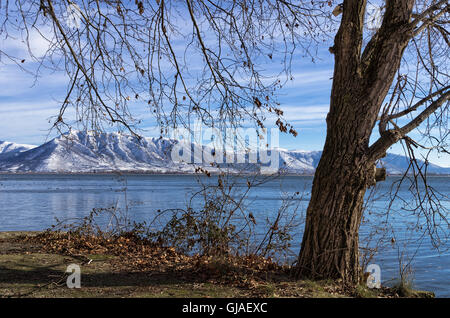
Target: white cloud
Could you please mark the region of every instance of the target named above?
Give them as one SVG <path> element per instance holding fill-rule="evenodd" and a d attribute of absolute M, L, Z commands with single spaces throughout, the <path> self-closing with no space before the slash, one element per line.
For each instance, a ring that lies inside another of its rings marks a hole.
<path fill-rule="evenodd" d="M 36 82 L 34 76 L 20 69 L 15 65 L 0 65 L 0 74 L 3 74 L 0 78 L 0 97 L 11 96 L 19 99 L 34 94 L 39 94 L 40 97 L 51 92 L 53 94 L 65 90 L 65 86 L 68 81 L 68 77 L 64 73 L 60 72 L 51 74 L 43 74 Z"/>
<path fill-rule="evenodd" d="M 300 105 L 296 106 L 290 105 L 282 105 L 281 108 L 284 113 L 283 117 L 289 122 L 298 121 L 314 121 L 325 122 L 324 119 L 325 119 L 329 109 L 329 105 Z M 267 119 L 273 119 L 277 118 L 274 114 Z"/>
<path fill-rule="evenodd" d="M 26 32 L 22 35 L 12 34 L 9 37 L 0 39 L 1 50 L 9 55 L 16 57 L 16 58 L 28 60 L 31 58 L 30 51 L 33 56 L 38 59 L 43 57 L 50 47 L 54 37 L 53 30 L 47 26 L 40 26 L 39 31 L 35 28 L 29 29 L 28 38 Z M 5 64 L 14 64 L 6 59 L 2 60 Z"/>
<path fill-rule="evenodd" d="M 285 88 L 295 88 L 299 89 L 303 86 L 309 84 L 313 84 L 317 85 L 318 83 L 322 83 L 325 85 L 331 85 L 331 79 L 333 75 L 333 69 L 328 69 L 326 70 L 313 71 L 303 72 L 297 72 L 293 74 L 293 80 L 288 81 Z"/>

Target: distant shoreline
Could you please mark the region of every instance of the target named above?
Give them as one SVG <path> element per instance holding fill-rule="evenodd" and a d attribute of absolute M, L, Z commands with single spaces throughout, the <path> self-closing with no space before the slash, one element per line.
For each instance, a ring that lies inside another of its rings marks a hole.
<path fill-rule="evenodd" d="M 8 172 L 0 171 L 0 175 L 89 175 L 87 176 L 96 175 L 154 175 L 187 176 L 204 175 L 204 173 L 174 172 L 163 172 L 141 171 L 110 171 L 88 172 Z M 229 173 L 229 175 L 244 176 L 253 176 L 257 175 L 264 176 L 275 176 L 276 174 L 269 175 L 249 173 Z M 290 173 L 282 174 L 282 173 L 278 176 L 302 176 L 313 177 L 315 174 L 294 174 Z M 431 174 L 431 173 L 426 176 L 433 177 L 450 177 L 450 174 Z M 387 174 L 388 177 L 396 177 L 403 176 L 403 174 Z M 216 176 L 221 174 L 217 172 L 210 172 L 210 176 Z"/>
<path fill-rule="evenodd" d="M 194 173 L 172 172 L 149 172 L 133 171 L 113 171 L 91 172 L 4 172 L 0 171 L 0 175 L 168 175 L 175 176 L 179 175 L 181 176 L 185 176 L 206 175 L 203 173 Z M 275 176 L 276 174 L 269 175 L 248 173 L 229 173 L 229 175 L 254 176 L 254 175 L 269 176 Z M 279 174 L 279 176 L 308 176 L 312 177 L 315 174 Z M 221 174 L 217 172 L 210 172 L 210 176 L 216 176 Z"/>

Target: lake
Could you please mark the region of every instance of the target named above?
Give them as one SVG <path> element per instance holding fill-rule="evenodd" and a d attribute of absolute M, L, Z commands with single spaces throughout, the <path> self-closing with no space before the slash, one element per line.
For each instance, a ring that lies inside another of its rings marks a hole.
<path fill-rule="evenodd" d="M 152 220 L 158 210 L 184 208 L 194 192 L 199 190 L 199 179 L 203 183 L 217 184 L 217 177 L 197 177 L 186 175 L 27 175 L 12 175 L 0 175 L 0 231 L 35 230 L 43 230 L 55 223 L 55 217 L 62 219 L 74 219 L 86 216 L 94 208 L 106 208 L 115 206 L 125 210 L 133 221 L 147 221 Z M 408 209 L 416 204 L 408 189 L 409 184 L 403 184 L 399 189 L 398 193 L 401 198 L 393 201 L 388 218 L 384 215 L 391 201 L 389 194 L 398 177 L 388 177 L 386 181 L 379 183 L 366 208 L 366 218 L 361 226 L 360 237 L 362 247 L 378 245 L 379 249 L 371 262 L 380 265 L 382 282 L 389 285 L 399 276 L 399 255 L 406 262 L 411 261 L 415 288 L 434 291 L 437 297 L 450 297 L 450 253 L 446 237 L 449 233 L 449 226 L 444 222 L 440 223 L 440 233 L 441 243 L 438 249 L 434 248 L 428 235 L 422 235 L 427 229 L 426 217 Z M 309 200 L 312 177 L 302 176 L 283 176 L 263 183 L 251 189 L 245 202 L 258 221 L 275 214 L 283 203 L 283 197 L 299 192 L 294 202 L 298 209 L 298 219 L 301 220 Z M 446 213 L 450 210 L 450 177 L 429 177 L 428 183 L 439 192 L 441 207 L 440 211 Z M 294 232 L 292 245 L 296 254 L 300 245 L 302 226 Z M 235 178 L 236 186 L 244 191 L 247 187 L 246 178 Z M 381 238 L 383 243 L 377 243 Z"/>

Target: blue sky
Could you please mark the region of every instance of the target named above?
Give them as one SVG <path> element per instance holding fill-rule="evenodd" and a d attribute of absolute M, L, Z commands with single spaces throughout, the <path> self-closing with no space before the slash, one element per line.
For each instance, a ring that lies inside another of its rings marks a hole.
<path fill-rule="evenodd" d="M 51 126 L 51 117 L 58 114 L 59 107 L 66 91 L 68 80 L 63 72 L 55 73 L 48 72 L 36 81 L 31 75 L 21 70 L 15 65 L 4 60 L 0 65 L 0 140 L 39 145 L 54 137 L 55 133 L 48 133 Z M 299 133 L 297 137 L 281 134 L 280 147 L 290 149 L 321 150 L 325 139 L 326 128 L 325 119 L 328 111 L 333 71 L 333 57 L 327 50 L 328 46 L 321 49 L 315 63 L 312 63 L 310 58 L 304 57 L 295 57 L 292 72 L 294 78 L 278 92 L 278 99 L 287 119 Z M 153 119 L 144 104 L 141 105 L 133 105 L 134 109 L 139 109 L 139 115 L 143 120 L 144 136 L 158 136 Z M 24 46 L 16 43 L 3 41 L 1 46 L 8 45 L 14 53 L 23 54 L 25 61 L 22 66 L 33 68 L 35 66 L 27 56 L 27 52 Z M 433 163 L 450 167 L 450 156 L 433 153 L 428 159 Z M 38 41 L 32 42 L 35 52 L 42 51 L 45 44 Z M 400 145 L 396 145 L 389 152 L 404 154 Z"/>

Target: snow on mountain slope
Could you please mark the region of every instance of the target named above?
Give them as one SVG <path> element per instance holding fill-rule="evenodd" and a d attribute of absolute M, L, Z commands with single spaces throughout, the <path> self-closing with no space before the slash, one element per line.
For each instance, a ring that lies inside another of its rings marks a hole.
<path fill-rule="evenodd" d="M 390 154 L 388 153 L 386 157 L 381 159 L 378 166 L 386 168 L 388 174 L 403 174 L 408 168 L 410 161 L 407 157 L 395 154 Z M 442 167 L 428 162 L 427 173 L 432 174 L 450 174 L 450 168 Z M 421 167 L 425 167 L 425 162 L 422 160 L 418 160 L 419 166 Z M 408 171 L 412 173 L 412 170 Z"/>
<path fill-rule="evenodd" d="M 13 153 L 23 152 L 24 151 L 29 150 L 36 147 L 37 146 L 23 144 L 19 144 L 5 141 L 0 141 L 0 154 Z"/>
<path fill-rule="evenodd" d="M 2 157 L 4 159 L 8 158 L 13 157 L 22 152 L 35 148 L 36 146 L 24 144 L 20 144 L 4 141 L 0 141 L 0 161 Z"/>
<path fill-rule="evenodd" d="M 314 173 L 320 159 L 321 151 L 306 151 L 297 150 L 293 151 L 280 151 L 280 168 L 285 169 L 289 173 L 310 174 Z"/>
<path fill-rule="evenodd" d="M 145 138 L 139 140 L 135 137 L 117 133 L 99 134 L 88 132 L 73 131 L 67 134 L 60 136 L 36 148 L 23 152 L 12 158 L 0 161 L 0 170 L 9 171 L 52 172 L 79 172 L 125 170 L 152 170 L 156 172 L 165 172 L 172 167 L 173 163 L 170 159 L 170 149 L 175 142 L 167 139 Z"/>
<path fill-rule="evenodd" d="M 285 170 L 289 173 L 310 174 L 314 172 L 319 162 L 322 152 L 320 151 L 288 151 L 280 153 L 280 162 L 281 164 L 282 160 L 287 163 L 283 166 L 287 169 Z M 388 153 L 386 157 L 381 159 L 376 166 L 386 168 L 387 174 L 393 175 L 398 174 L 403 174 L 408 168 L 410 161 L 406 156 Z M 450 175 L 450 168 L 441 167 L 437 165 L 429 163 L 426 171 L 430 174 L 437 174 Z M 425 162 L 422 160 L 418 160 L 419 166 L 425 167 Z M 281 169 L 283 165 L 279 164 Z"/>
<path fill-rule="evenodd" d="M 137 171 L 159 173 L 193 173 L 201 160 L 201 149 L 207 152 L 212 149 L 194 144 L 190 144 L 192 152 L 191 157 L 184 162 L 177 162 L 172 159 L 171 153 L 173 148 L 180 141 L 164 138 L 138 138 L 118 133 L 100 133 L 73 131 L 56 138 L 38 147 L 23 145 L 7 146 L 11 143 L 0 143 L 0 149 L 11 149 L 10 151 L 0 155 L 0 171 L 9 172 L 90 172 L 113 171 Z M 313 174 L 319 162 L 322 151 L 308 151 L 277 149 L 278 156 L 280 171 L 292 174 Z M 377 165 L 387 168 L 387 174 L 401 174 L 408 168 L 408 158 L 399 155 L 389 154 Z M 249 154 L 246 154 L 247 163 L 219 164 L 219 166 L 227 169 L 232 172 L 244 172 L 259 171 L 259 165 L 248 163 Z M 438 174 L 450 174 L 450 169 L 431 164 L 427 167 L 429 173 Z M 211 172 L 218 170 L 209 164 L 203 164 L 204 168 Z"/>

